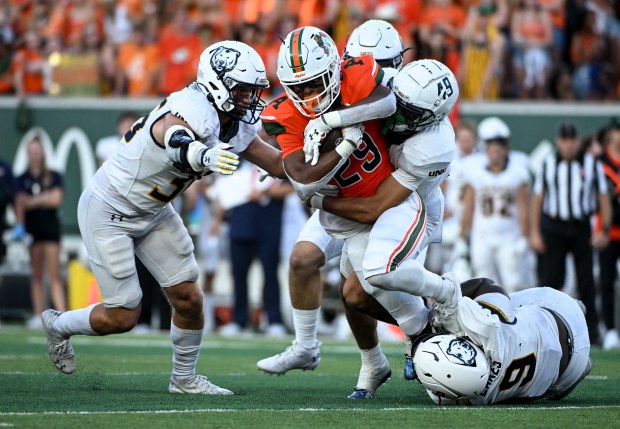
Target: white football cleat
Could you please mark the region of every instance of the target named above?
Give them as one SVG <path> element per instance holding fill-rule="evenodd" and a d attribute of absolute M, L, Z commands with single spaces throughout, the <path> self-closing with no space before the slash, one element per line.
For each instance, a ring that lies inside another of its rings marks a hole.
<path fill-rule="evenodd" d="M 447 294 L 440 298 L 435 299 L 446 309 L 449 308 L 453 308 L 455 309 L 462 296 L 460 281 L 456 273 L 452 272 L 447 272 L 442 275 L 443 283 L 444 286 L 447 287 Z"/>
<path fill-rule="evenodd" d="M 41 314 L 41 318 L 43 322 L 43 327 L 47 335 L 48 347 L 49 356 L 54 366 L 60 371 L 66 374 L 70 374 L 74 372 L 76 367 L 76 360 L 74 351 L 70 342 L 69 338 L 65 338 L 61 335 L 55 332 L 52 325 L 56 319 L 60 316 L 61 312 L 52 309 L 48 309 Z"/>
<path fill-rule="evenodd" d="M 308 349 L 300 345 L 297 341 L 293 341 L 292 345 L 286 348 L 284 352 L 268 358 L 263 359 L 257 362 L 258 369 L 270 374 L 283 375 L 288 371 L 294 369 L 313 370 L 320 364 L 320 347 L 321 343 L 317 341 L 313 348 Z"/>
<path fill-rule="evenodd" d="M 384 355 L 382 365 L 378 368 L 370 370 L 363 368 L 360 371 L 357 385 L 352 393 L 348 397 L 348 399 L 373 399 L 377 389 L 387 381 L 391 376 L 391 369 L 387 360 Z"/>
<path fill-rule="evenodd" d="M 233 395 L 234 393 L 228 389 L 222 388 L 208 381 L 207 376 L 197 375 L 195 377 L 185 380 L 179 380 L 172 376 L 170 380 L 169 389 L 170 393 L 219 395 Z"/>

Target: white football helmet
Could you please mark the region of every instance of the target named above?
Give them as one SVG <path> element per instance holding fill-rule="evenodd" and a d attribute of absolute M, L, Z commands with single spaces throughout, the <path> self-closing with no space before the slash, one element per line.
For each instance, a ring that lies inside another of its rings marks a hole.
<path fill-rule="evenodd" d="M 340 93 L 340 58 L 334 41 L 323 31 L 315 27 L 308 26 L 297 29 L 288 34 L 280 48 L 277 63 L 277 75 L 288 96 L 302 114 L 309 117 L 319 116 L 327 111 L 338 97 Z"/>
<path fill-rule="evenodd" d="M 430 335 L 418 343 L 412 353 L 415 371 L 418 379 L 429 392 L 429 395 L 452 400 L 470 399 L 481 394 L 487 383 L 490 373 L 488 361 L 482 349 L 465 337 L 458 337 L 452 334 L 442 334 L 438 335 Z"/>
<path fill-rule="evenodd" d="M 344 58 L 358 57 L 364 55 L 372 55 L 379 65 L 384 68 L 393 68 L 399 71 L 402 67 L 404 49 L 401 37 L 395 28 L 387 21 L 373 19 L 365 22 L 353 30 L 348 40 L 344 53 Z"/>
<path fill-rule="evenodd" d="M 506 140 L 510 138 L 510 130 L 507 124 L 502 120 L 498 117 L 487 117 L 481 121 L 478 125 L 477 130 L 478 136 L 481 141 L 495 140 L 496 139 Z"/>
<path fill-rule="evenodd" d="M 222 41 L 207 47 L 200 56 L 197 77 L 198 86 L 209 98 L 212 103 L 221 111 L 226 113 L 237 120 L 249 123 L 256 123 L 260 116 L 260 112 L 265 108 L 265 103 L 261 98 L 262 91 L 269 86 L 263 61 L 256 51 L 245 43 L 234 41 Z"/>
<path fill-rule="evenodd" d="M 401 69 L 393 79 L 392 88 L 396 96 L 398 108 L 396 112 L 391 118 L 391 131 L 398 133 L 413 133 L 442 120 L 448 115 L 456 103 L 459 95 L 459 89 L 457 81 L 454 75 L 447 66 L 436 60 L 424 59 L 411 62 Z"/>

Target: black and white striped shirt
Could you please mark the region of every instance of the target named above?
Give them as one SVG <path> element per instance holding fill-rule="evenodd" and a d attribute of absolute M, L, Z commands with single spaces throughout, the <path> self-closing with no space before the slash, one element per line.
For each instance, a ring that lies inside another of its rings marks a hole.
<path fill-rule="evenodd" d="M 601 163 L 587 153 L 581 157 L 570 161 L 562 160 L 559 154 L 549 155 L 538 169 L 533 189 L 534 194 L 543 195 L 543 213 L 551 218 L 564 221 L 583 220 L 588 220 L 589 216 L 597 210 L 597 198 L 600 193 L 607 193 L 607 185 Z"/>

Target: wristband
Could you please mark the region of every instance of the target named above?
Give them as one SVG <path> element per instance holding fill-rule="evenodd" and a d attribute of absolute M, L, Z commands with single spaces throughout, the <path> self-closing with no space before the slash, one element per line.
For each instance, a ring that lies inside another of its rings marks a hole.
<path fill-rule="evenodd" d="M 342 128 L 343 125 L 340 113 L 337 111 L 331 111 L 333 112 L 328 112 L 322 115 L 321 118 L 325 124 L 329 127 L 333 129 L 340 128 Z"/>
<path fill-rule="evenodd" d="M 356 147 L 350 140 L 344 139 L 336 146 L 335 150 L 343 159 L 347 159 L 356 149 Z"/>

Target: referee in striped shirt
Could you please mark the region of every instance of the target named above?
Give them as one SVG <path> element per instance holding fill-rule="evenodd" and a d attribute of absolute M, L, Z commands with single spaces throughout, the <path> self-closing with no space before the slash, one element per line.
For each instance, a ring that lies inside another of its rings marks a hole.
<path fill-rule="evenodd" d="M 538 271 L 540 284 L 558 289 L 563 287 L 565 279 L 567 254 L 571 253 L 575 262 L 579 298 L 585 304 L 587 312 L 586 316 L 592 344 L 600 344 L 600 336 L 598 332 L 598 319 L 595 304 L 596 295 L 593 268 L 593 248 L 604 248 L 608 242 L 608 233 L 611 220 L 611 206 L 607 190 L 607 185 L 601 163 L 582 148 L 576 127 L 571 123 L 563 123 L 558 128 L 556 135 L 556 144 L 557 152 L 547 157 L 537 172 L 533 190 L 531 218 L 531 246 L 539 255 L 539 264 Z M 591 214 L 599 209 L 605 229 L 593 236 L 591 225 Z"/>

